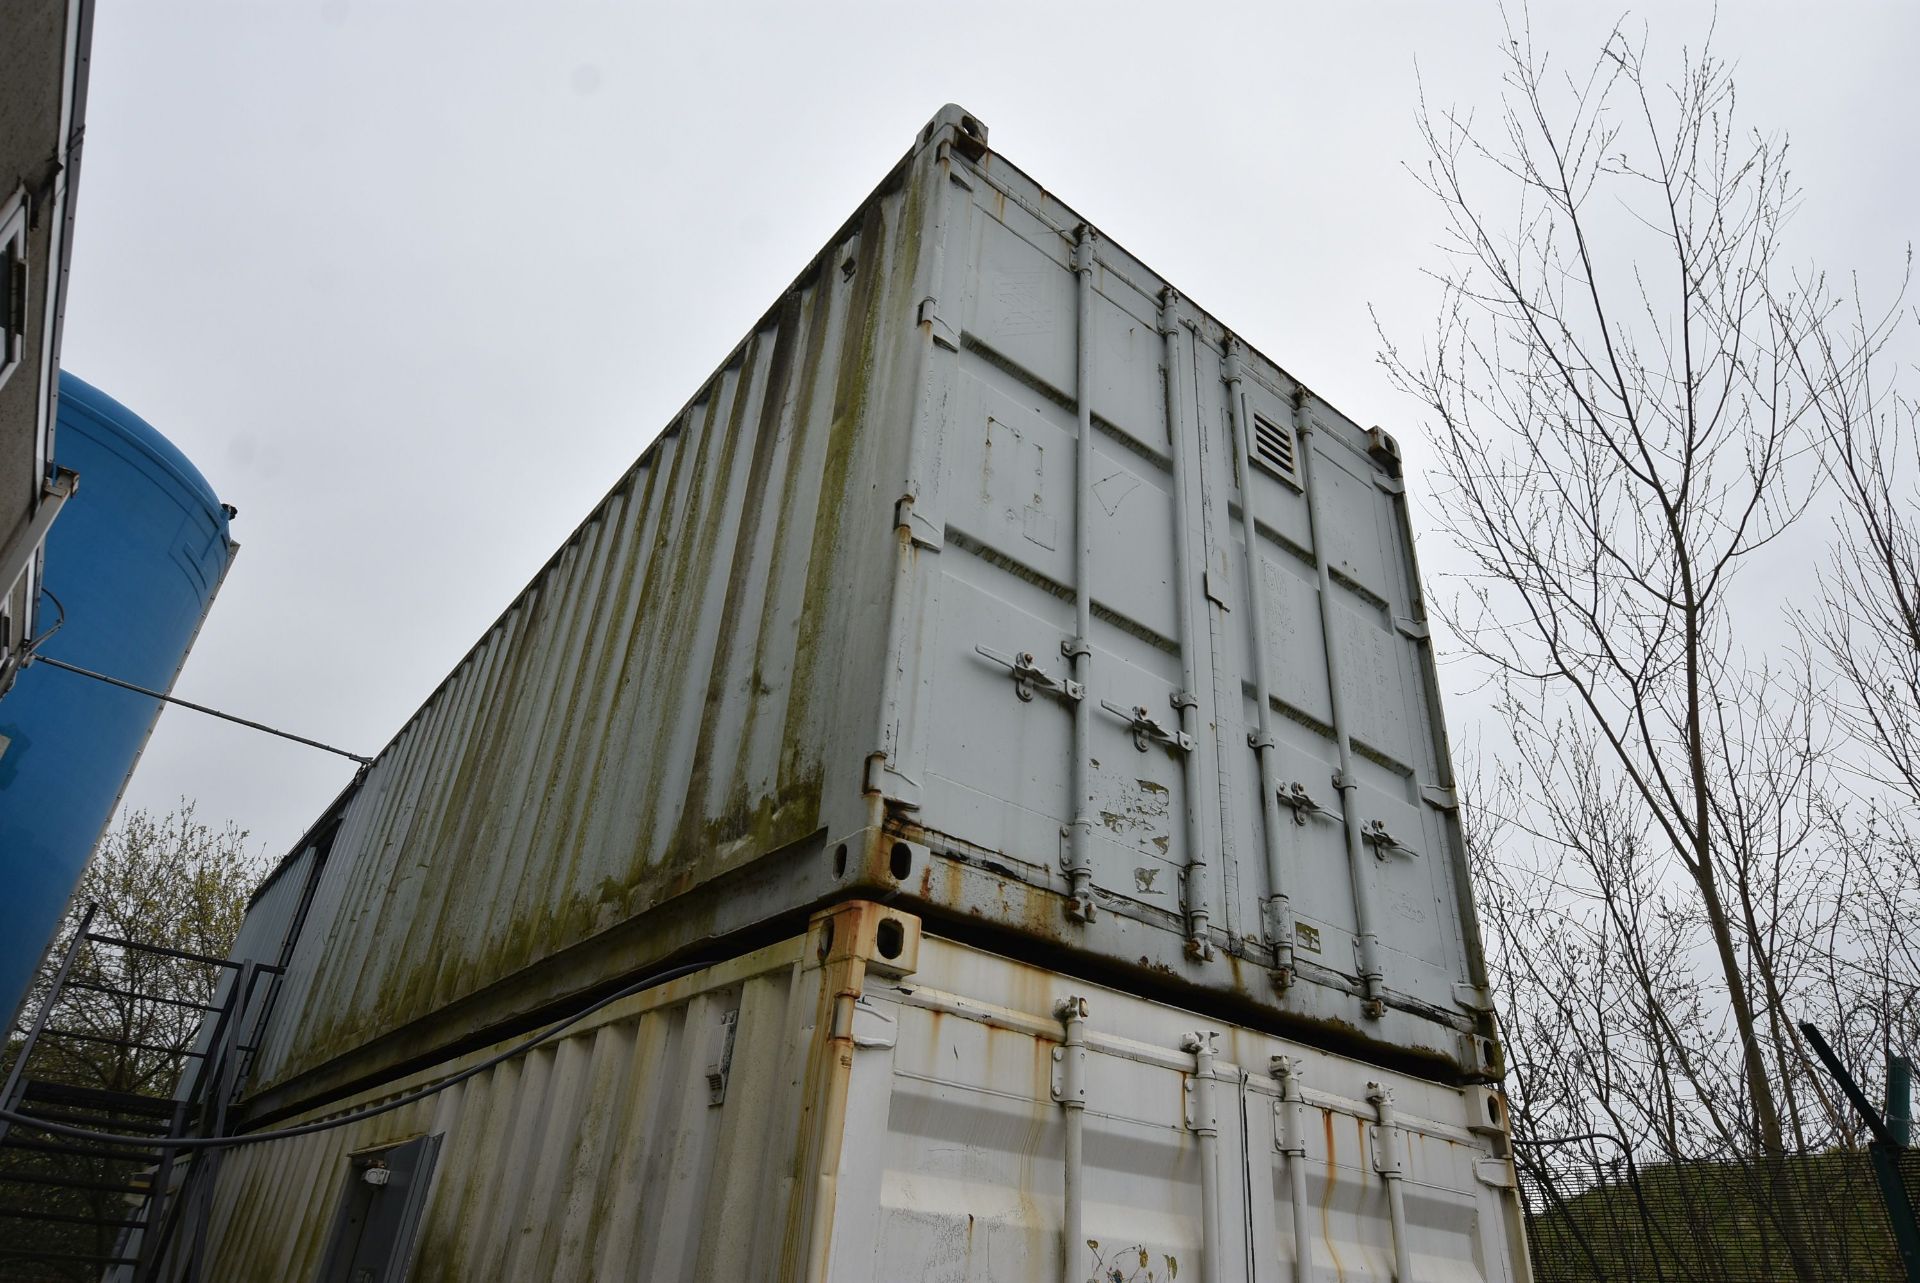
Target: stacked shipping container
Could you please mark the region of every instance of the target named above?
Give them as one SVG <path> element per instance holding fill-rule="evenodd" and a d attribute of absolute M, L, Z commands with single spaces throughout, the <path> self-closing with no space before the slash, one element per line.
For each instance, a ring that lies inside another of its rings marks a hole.
<path fill-rule="evenodd" d="M 249 1103 L 255 1118 L 316 1114 L 352 1090 L 377 1098 L 403 1075 L 449 1073 L 453 1056 L 670 959 L 738 953 L 801 933 L 823 905 L 868 899 L 959 968 L 1001 968 L 975 1001 L 1022 1012 L 1013 1027 L 1071 1061 L 1072 1028 L 1035 989 L 1105 987 L 1131 1012 L 1185 1007 L 1226 1032 L 1236 1054 L 1159 1048 L 1188 1093 L 1228 1077 L 1243 1123 L 1269 1058 L 1307 1054 L 1356 1118 L 1377 1182 L 1347 1200 L 1330 1104 L 1321 1197 L 1283 1196 L 1293 1214 L 1380 1216 L 1383 1265 L 1340 1264 L 1333 1223 L 1323 1236 L 1344 1278 L 1406 1276 L 1408 1244 L 1430 1243 L 1446 1277 L 1507 1279 L 1524 1273 L 1498 1101 L 1482 1087 L 1499 1069 L 1397 451 L 1388 436 L 1353 425 L 989 149 L 984 126 L 950 106 L 263 889 L 238 951 L 289 968 L 265 1025 Z M 748 1275 L 869 1277 L 827 1241 L 868 1200 L 932 1198 L 867 1171 L 898 1144 L 885 1111 L 828 1166 L 793 1170 L 800 1189 L 838 1180 L 842 1205 L 790 1232 Z M 1261 1255 L 1312 1277 L 1314 1255 L 1256 1231 L 1249 1195 L 1210 1192 L 1194 1242 L 1208 1278 L 1267 1276 Z M 1400 1209 L 1399 1127 L 1366 1076 L 1410 1094 L 1464 1156 L 1427 1171 L 1430 1202 Z M 1072 1145 L 1056 1157 L 1068 1189 L 1056 1211 L 1021 1215 L 1067 1239 L 1066 1261 L 1001 1247 L 951 1277 L 1076 1277 Z M 800 1051 L 856 1036 L 826 999 L 819 1015 L 767 1016 Z M 742 1277 L 696 1242 L 648 1277 Z M 1193 1160 L 1240 1191 L 1255 1166 L 1237 1122 L 1230 1155 Z M 649 1060 L 628 1048 L 608 1075 L 665 1083 L 686 1053 Z M 1003 1082 L 1036 1118 L 1060 1114 L 1061 1082 Z M 809 1136 L 855 1126 L 857 1110 L 820 1124 L 811 1079 L 789 1085 Z M 1490 1219 L 1449 1247 L 1418 1228 L 1446 1208 Z M 1017 1197 L 984 1158 L 972 1195 L 989 1188 Z M 854 982 L 838 995 L 857 1004 L 894 1001 Z M 541 1105 L 535 1129 L 576 1127 Z M 992 1067 L 954 1077 L 986 1091 Z M 971 992 L 943 967 L 934 987 Z M 1142 1150 L 1141 1182 L 1165 1166 Z"/>

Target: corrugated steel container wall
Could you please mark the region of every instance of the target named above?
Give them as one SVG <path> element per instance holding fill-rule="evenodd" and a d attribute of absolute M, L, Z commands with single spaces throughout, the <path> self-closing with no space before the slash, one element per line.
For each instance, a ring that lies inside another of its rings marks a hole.
<path fill-rule="evenodd" d="M 401 1110 L 312 1135 L 235 1150 L 224 1161 L 211 1207 L 208 1277 L 272 1281 L 314 1278 L 355 1154 L 430 1133 L 442 1137 L 411 1255 L 410 1280 L 698 1280 L 1058 1280 L 1066 1247 L 1081 1276 L 1237 1281 L 1300 1277 L 1356 1283 L 1394 1278 L 1396 1235 L 1413 1278 L 1470 1283 L 1527 1278 L 1502 1105 L 1494 1091 L 1411 1079 L 928 935 L 899 911 L 855 903 L 820 916 L 809 931 L 604 1009 L 550 1044 Z M 1073 995 L 1087 1004 L 1081 1243 L 1062 1244 L 1067 1114 L 1059 1102 L 1060 1001 Z M 330 1107 L 332 1116 L 447 1076 L 491 1053 L 491 1048 Z M 1218 1033 L 1212 1077 L 1200 1074 L 1191 1034 Z M 1301 1102 L 1287 1100 L 1275 1057 L 1295 1065 Z M 1370 1085 L 1389 1088 L 1394 1114 L 1384 1127 Z M 1297 1225 L 1303 1227 L 1309 1270 L 1293 1274 Z M 1209 1221 L 1217 1227 L 1217 1260 L 1206 1260 Z"/>
<path fill-rule="evenodd" d="M 255 889 L 228 957 L 237 962 L 267 967 L 285 967 L 289 945 L 298 939 L 316 879 L 330 851 L 337 826 L 331 817 L 324 817 Z M 249 979 L 249 1000 L 239 1016 L 240 1043 L 252 1048 L 279 1005 L 285 982 L 266 972 Z M 187 1100 L 194 1098 L 205 1063 L 204 1058 L 221 1026 L 216 1013 L 202 1019 L 190 1050 L 199 1058 L 189 1060 L 173 1090 L 174 1099 Z M 212 1003 L 223 1007 L 243 973 L 231 970 L 219 980 Z M 340 800 L 352 796 L 351 784 Z"/>
<path fill-rule="evenodd" d="M 381 756 L 349 806 L 263 1058 L 263 1107 L 282 1108 L 425 1056 L 699 941 L 797 917 L 839 896 L 880 893 L 991 939 L 1316 1039 L 1451 1078 L 1492 1077 L 1498 1068 L 1398 459 L 1389 439 L 1348 422 L 1111 242 L 1082 231 L 1079 217 L 991 150 L 977 123 L 951 107 Z M 1086 510 L 1089 653 L 1075 663 L 1078 513 Z M 1079 463 L 1079 362 L 1089 370 L 1087 462 Z"/>
<path fill-rule="evenodd" d="M 759 857 L 866 822 L 861 780 L 892 565 L 890 504 L 874 477 L 899 474 L 905 439 L 868 425 L 898 419 L 904 351 L 918 336 L 886 319 L 909 312 L 923 191 L 904 163 L 796 283 L 378 758 L 350 806 L 314 908 L 260 1065 L 271 1080 L 417 1020 Z M 828 868 L 816 860 L 817 889 L 798 886 L 806 868 L 782 870 L 795 883 L 756 903 L 796 909 L 833 891 Z M 681 930 L 696 938 L 722 930 L 705 911 Z M 646 953 L 665 933 L 651 921 L 631 946 Z M 619 966 L 618 945 L 601 941 L 607 965 Z M 606 974 L 590 961 L 575 984 Z"/>

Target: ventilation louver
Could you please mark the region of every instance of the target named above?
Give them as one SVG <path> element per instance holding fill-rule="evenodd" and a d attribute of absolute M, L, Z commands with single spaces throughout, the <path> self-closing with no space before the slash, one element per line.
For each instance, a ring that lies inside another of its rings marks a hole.
<path fill-rule="evenodd" d="M 1253 455 L 1255 459 L 1288 480 L 1298 484 L 1294 438 L 1290 426 L 1279 425 L 1257 414 L 1253 418 Z"/>

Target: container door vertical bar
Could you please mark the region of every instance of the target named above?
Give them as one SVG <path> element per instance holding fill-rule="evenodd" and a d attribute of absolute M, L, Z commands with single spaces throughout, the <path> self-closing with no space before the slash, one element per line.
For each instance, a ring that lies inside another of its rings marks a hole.
<path fill-rule="evenodd" d="M 1187 924 L 1189 956 L 1201 960 L 1211 958 L 1209 869 L 1200 805 L 1204 774 L 1198 749 L 1199 739 L 1197 656 L 1202 640 L 1195 618 L 1192 510 L 1187 489 L 1199 459 L 1193 434 L 1182 421 L 1180 379 L 1180 295 L 1169 287 L 1162 292 L 1159 328 L 1163 342 L 1164 392 L 1174 506 L 1175 581 L 1182 684 L 1175 697 L 1180 729 L 1195 744 L 1182 757 L 1187 868 L 1182 891 Z"/>
<path fill-rule="evenodd" d="M 1241 512 L 1245 553 L 1252 674 L 1257 711 L 1250 742 L 1257 758 L 1269 895 L 1264 918 L 1274 953 L 1275 987 L 1285 990 L 1294 977 L 1294 930 L 1290 894 L 1289 852 L 1281 837 L 1277 776 L 1273 758 L 1277 742 L 1273 733 L 1264 567 L 1260 544 L 1252 469 L 1250 410 L 1243 385 L 1244 366 L 1239 340 L 1228 338 L 1222 376 L 1228 388 L 1228 408 L 1234 430 L 1236 472 L 1240 479 Z"/>
<path fill-rule="evenodd" d="M 1078 230 L 1071 264 L 1077 280 L 1075 397 L 1077 416 L 1074 524 L 1075 552 L 1075 634 L 1065 645 L 1074 678 L 1088 693 L 1074 704 L 1073 760 L 1071 765 L 1072 811 L 1067 834 L 1069 847 L 1066 869 L 1069 883 L 1068 916 L 1082 922 L 1093 918 L 1091 841 L 1093 824 L 1090 769 L 1093 708 L 1091 630 L 1092 519 L 1094 459 L 1091 422 L 1093 319 L 1093 273 L 1096 233 L 1084 223 Z"/>
<path fill-rule="evenodd" d="M 1364 989 L 1363 1012 L 1376 1020 L 1384 1015 L 1384 979 L 1373 921 L 1373 875 L 1362 833 L 1349 727 L 1344 705 L 1343 664 L 1331 571 L 1331 536 L 1314 476 L 1315 435 L 1308 407 L 1311 395 L 1303 386 L 1296 389 L 1294 415 L 1303 483 L 1307 498 L 1332 717 L 1338 756 L 1339 777 L 1336 783 L 1340 798 L 1352 894 L 1360 972 Z"/>

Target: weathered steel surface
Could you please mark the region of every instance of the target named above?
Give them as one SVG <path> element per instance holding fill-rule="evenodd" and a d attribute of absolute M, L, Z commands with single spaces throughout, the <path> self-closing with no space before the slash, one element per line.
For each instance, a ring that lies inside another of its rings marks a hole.
<path fill-rule="evenodd" d="M 820 914 L 809 931 L 606 1009 L 552 1044 L 405 1109 L 322 1133 L 236 1151 L 223 1163 L 209 1226 L 210 1276 L 271 1282 L 312 1278 L 355 1153 L 429 1133 L 443 1138 L 409 1273 L 411 1280 L 937 1280 L 1006 1283 L 1092 1277 L 1241 1281 L 1300 1278 L 1384 1283 L 1392 1277 L 1397 1234 L 1414 1279 L 1510 1281 L 1528 1277 L 1499 1097 L 1406 1077 L 921 933 L 914 917 L 867 902 Z M 1062 1244 L 1064 1112 L 1059 1102 L 1060 1000 L 1085 999 L 1084 1240 Z M 435 1080 L 488 1053 L 479 1051 L 329 1107 L 335 1114 Z M 1215 1033 L 1211 1079 L 1201 1081 L 1192 1047 Z M 1304 1175 L 1297 1235 L 1290 1164 Z M 1217 1225 L 1218 1260 L 1204 1259 L 1207 1220 Z M 1301 1096 L 1296 1110 L 1275 1067 L 1288 1067 Z M 1392 1095 L 1384 1127 L 1373 1084 Z M 1292 1272 L 1297 1242 L 1307 1250 L 1307 1273 Z M 1404 1195 L 1396 1218 L 1388 1189 L 1397 1180 Z"/>
<path fill-rule="evenodd" d="M 851 894 L 883 895 L 982 939 L 1081 958 L 1077 966 L 1336 1047 L 1463 1081 L 1498 1067 L 1398 461 L 1390 440 L 1347 421 L 989 149 L 977 123 L 950 107 L 382 754 L 348 803 L 263 1054 L 259 1107 L 281 1109 L 418 1059 L 695 942 L 780 920 Z M 1088 451 L 1079 444 L 1078 369 L 1087 370 Z M 1085 561 L 1087 636 L 1076 639 Z"/>

